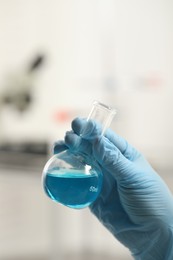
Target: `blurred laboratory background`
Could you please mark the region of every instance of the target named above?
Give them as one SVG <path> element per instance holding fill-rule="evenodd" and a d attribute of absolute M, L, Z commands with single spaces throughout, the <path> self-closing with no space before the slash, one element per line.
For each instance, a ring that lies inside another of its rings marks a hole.
<path fill-rule="evenodd" d="M 115 239 L 90 213 L 88 209 L 80 210 L 74 210 L 66 208 L 53 202 L 44 194 L 41 183 L 41 176 L 44 165 L 51 154 L 53 141 L 63 139 L 65 131 L 70 129 L 70 121 L 77 116 L 87 116 L 94 100 L 98 100 L 117 109 L 118 112 L 111 126 L 117 133 L 121 135 L 141 151 L 173 191 L 173 101 L 173 2 L 169 0 L 82 0 L 0 0 L 0 260 L 98 260 L 106 259 L 131 260 L 130 252 Z"/>

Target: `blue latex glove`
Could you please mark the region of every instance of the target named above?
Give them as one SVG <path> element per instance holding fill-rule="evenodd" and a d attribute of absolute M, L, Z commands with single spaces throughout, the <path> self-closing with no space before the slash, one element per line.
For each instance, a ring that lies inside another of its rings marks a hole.
<path fill-rule="evenodd" d="M 135 259 L 142 260 L 173 260 L 173 200 L 172 195 L 164 182 L 139 152 L 125 141 L 124 139 L 109 129 L 108 129 L 104 137 L 100 135 L 101 131 L 100 127 L 93 121 L 88 122 L 84 119 L 77 118 L 72 123 L 72 131 L 66 133 L 65 142 L 56 142 L 54 152 L 56 153 L 68 148 L 74 152 L 83 155 L 89 161 L 96 160 L 99 164 L 102 170 L 104 178 L 102 190 L 99 197 L 90 207 L 91 210 L 104 226 L 123 244 L 128 247 Z"/>

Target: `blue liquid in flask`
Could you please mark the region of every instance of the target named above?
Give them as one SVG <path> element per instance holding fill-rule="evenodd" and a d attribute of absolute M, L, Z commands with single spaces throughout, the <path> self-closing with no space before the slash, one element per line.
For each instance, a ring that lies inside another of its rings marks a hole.
<path fill-rule="evenodd" d="M 102 182 L 102 174 L 98 174 L 93 168 L 86 174 L 84 170 L 72 169 L 65 169 L 55 168 L 50 171 L 48 171 L 45 175 L 44 183 L 44 187 L 45 191 L 49 197 L 53 200 L 71 208 L 79 209 L 84 208 L 88 206 L 96 200 L 101 190 Z"/>

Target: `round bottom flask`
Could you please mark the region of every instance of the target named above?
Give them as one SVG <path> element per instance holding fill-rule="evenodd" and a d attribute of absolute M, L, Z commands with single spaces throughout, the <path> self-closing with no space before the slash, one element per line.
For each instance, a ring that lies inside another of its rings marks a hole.
<path fill-rule="evenodd" d="M 48 162 L 45 167 L 44 172 L 44 179 L 43 181 L 44 189 L 47 194 L 51 199 L 60 203 L 66 206 L 77 209 L 86 207 L 90 205 L 94 201 L 95 201 L 99 194 L 102 186 L 102 173 L 98 165 L 92 166 L 85 164 L 82 158 L 73 154 L 68 151 L 66 151 L 59 154 L 54 155 Z"/>
<path fill-rule="evenodd" d="M 82 157 L 74 154 L 67 150 L 51 157 L 46 164 L 44 168 L 42 178 L 43 182 L 43 186 L 46 193 L 53 201 L 60 203 L 66 206 L 71 208 L 80 209 L 84 208 L 88 206 L 96 200 L 100 193 L 102 187 L 102 183 L 103 177 L 101 170 L 97 162 L 93 161 L 92 165 L 85 164 L 85 159 Z M 104 134 L 106 128 L 107 128 L 115 114 L 115 110 L 100 103 L 95 101 L 88 117 L 88 120 L 92 119 L 100 123 L 102 127 L 102 134 Z"/>

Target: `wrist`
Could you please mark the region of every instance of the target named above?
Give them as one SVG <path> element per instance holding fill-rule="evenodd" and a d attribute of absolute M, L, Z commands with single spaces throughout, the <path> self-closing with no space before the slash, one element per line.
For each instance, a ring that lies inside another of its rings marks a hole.
<path fill-rule="evenodd" d="M 153 231 L 152 234 L 147 234 L 146 238 L 147 240 L 143 248 L 145 250 L 138 251 L 138 253 L 134 254 L 133 255 L 135 260 L 160 260 L 172 260 L 173 258 L 173 228 L 171 227 L 166 227 L 163 231 L 163 227 L 158 227 L 157 230 Z M 148 240 L 147 238 L 148 236 Z"/>

